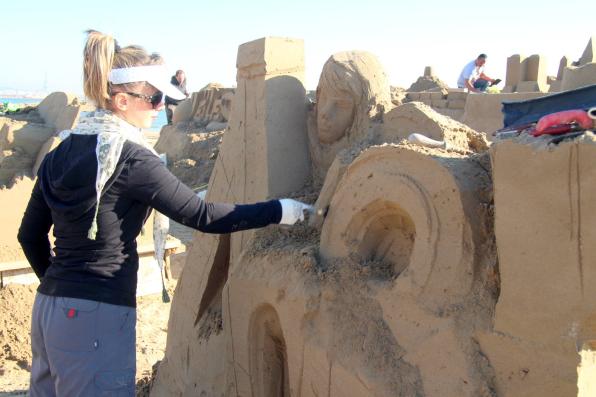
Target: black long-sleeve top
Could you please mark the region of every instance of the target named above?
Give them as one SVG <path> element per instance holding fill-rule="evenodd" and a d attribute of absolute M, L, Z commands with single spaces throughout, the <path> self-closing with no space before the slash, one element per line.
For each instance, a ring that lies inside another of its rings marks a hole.
<path fill-rule="evenodd" d="M 95 151 L 96 135 L 72 135 L 44 158 L 18 233 L 18 239 L 30 264 L 41 281 L 38 291 L 48 295 L 88 299 L 120 305 L 135 306 L 138 260 L 135 240 L 153 207 L 173 220 L 206 233 L 226 233 L 260 227 L 279 222 L 281 218 L 281 204 L 276 200 L 254 204 L 242 205 L 207 203 L 202 200 L 170 172 L 153 153 L 140 145 L 126 141 L 116 170 L 103 189 L 97 219 L 98 229 L 96 240 L 87 239 L 87 233 L 92 222 L 96 201 L 95 183 L 97 168 Z M 51 256 L 48 232 L 54 225 L 55 247 Z"/>

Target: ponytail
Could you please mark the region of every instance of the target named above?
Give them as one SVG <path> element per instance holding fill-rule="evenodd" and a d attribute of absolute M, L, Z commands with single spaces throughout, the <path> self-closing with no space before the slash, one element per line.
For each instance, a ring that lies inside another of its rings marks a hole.
<path fill-rule="evenodd" d="M 99 108 L 107 108 L 110 99 L 109 90 L 108 77 L 113 65 L 116 45 L 115 41 L 112 37 L 93 30 L 89 30 L 86 32 L 88 36 L 84 51 L 84 65 L 83 69 L 84 75 L 84 92 L 87 97 L 95 102 Z"/>

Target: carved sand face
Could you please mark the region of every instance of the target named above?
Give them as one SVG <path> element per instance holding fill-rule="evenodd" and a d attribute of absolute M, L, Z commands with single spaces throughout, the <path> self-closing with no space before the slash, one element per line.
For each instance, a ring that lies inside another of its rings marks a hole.
<path fill-rule="evenodd" d="M 319 140 L 323 143 L 332 143 L 340 139 L 352 125 L 354 119 L 355 107 L 355 103 L 350 93 L 336 90 L 323 86 L 320 90 L 317 105 L 317 127 Z"/>

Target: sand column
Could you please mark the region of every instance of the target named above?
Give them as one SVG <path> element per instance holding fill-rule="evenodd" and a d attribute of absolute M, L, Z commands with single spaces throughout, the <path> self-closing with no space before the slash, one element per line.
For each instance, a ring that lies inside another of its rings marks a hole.
<path fill-rule="evenodd" d="M 306 109 L 304 81 L 304 41 L 284 38 L 264 38 L 243 44 L 239 47 L 237 61 L 237 88 L 232 106 L 228 130 L 225 134 L 221 152 L 212 177 L 208 199 L 213 201 L 222 199 L 237 203 L 250 203 L 279 197 L 300 189 L 309 177 L 310 169 L 306 128 Z M 231 263 L 236 259 L 252 233 L 245 232 L 233 235 Z"/>

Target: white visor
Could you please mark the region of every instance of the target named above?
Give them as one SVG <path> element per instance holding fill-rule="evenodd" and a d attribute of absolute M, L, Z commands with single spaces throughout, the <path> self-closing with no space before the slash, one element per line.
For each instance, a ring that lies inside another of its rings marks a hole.
<path fill-rule="evenodd" d="M 179 100 L 185 99 L 186 97 L 178 88 L 170 83 L 171 78 L 167 70 L 164 65 L 151 65 L 147 66 L 141 66 L 126 68 L 112 69 L 109 76 L 109 81 L 113 84 L 121 84 L 145 81 L 153 86 L 158 90 L 162 92 L 167 96 L 174 99 Z"/>

